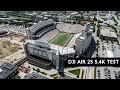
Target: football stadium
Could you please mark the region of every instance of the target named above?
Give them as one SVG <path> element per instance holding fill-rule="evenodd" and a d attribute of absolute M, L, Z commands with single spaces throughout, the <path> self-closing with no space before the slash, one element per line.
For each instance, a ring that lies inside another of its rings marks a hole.
<path fill-rule="evenodd" d="M 59 72 L 63 72 L 64 68 L 64 61 L 68 59 L 66 58 L 73 58 L 77 56 L 79 58 L 86 51 L 90 44 L 91 43 L 92 33 L 93 26 L 89 23 L 85 24 L 86 25 L 74 24 L 70 24 L 61 22 L 61 23 L 54 22 L 52 19 L 48 19 L 48 20 L 40 22 L 37 23 L 30 27 L 26 29 L 27 39 L 25 43 L 24 44 L 24 49 L 29 63 L 46 69 L 51 69 L 54 65 Z"/>

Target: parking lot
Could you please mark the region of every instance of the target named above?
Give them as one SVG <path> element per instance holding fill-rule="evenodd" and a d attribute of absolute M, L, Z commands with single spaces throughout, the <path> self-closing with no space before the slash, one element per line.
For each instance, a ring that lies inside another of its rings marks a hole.
<path fill-rule="evenodd" d="M 96 79 L 117 79 L 118 75 L 117 69 L 114 67 L 96 67 Z"/>

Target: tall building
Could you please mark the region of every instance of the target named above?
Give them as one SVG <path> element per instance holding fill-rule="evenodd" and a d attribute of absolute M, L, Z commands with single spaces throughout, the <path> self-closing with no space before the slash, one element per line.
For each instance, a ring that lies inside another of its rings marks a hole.
<path fill-rule="evenodd" d="M 64 22 L 67 18 L 64 14 L 63 16 L 59 16 L 59 22 Z"/>
<path fill-rule="evenodd" d="M 85 31 L 83 31 L 81 35 L 77 38 L 76 38 L 75 42 L 76 46 L 76 52 L 79 57 L 86 51 L 89 46 L 91 42 L 92 34 L 92 30 L 90 30 L 90 25 L 88 25 Z"/>

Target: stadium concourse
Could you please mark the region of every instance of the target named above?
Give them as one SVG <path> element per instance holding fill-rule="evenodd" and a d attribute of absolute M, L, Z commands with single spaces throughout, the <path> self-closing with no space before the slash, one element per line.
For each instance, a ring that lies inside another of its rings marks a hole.
<path fill-rule="evenodd" d="M 72 58 L 77 57 L 74 55 L 78 55 L 79 58 L 80 56 L 80 55 L 86 51 L 89 46 L 91 41 L 92 34 L 91 27 L 90 29 L 91 24 L 87 24 L 83 26 L 79 24 L 80 25 L 76 24 L 72 25 L 73 24 L 59 23 L 55 23 L 53 20 L 49 19 L 48 20 L 40 22 L 39 22 L 36 24 L 35 24 L 26 30 L 26 33 L 28 38 L 24 44 L 24 47 L 25 53 L 27 57 L 29 63 L 34 65 L 48 69 L 52 66 L 60 72 L 64 72 L 64 61 L 68 59 L 66 58 Z"/>

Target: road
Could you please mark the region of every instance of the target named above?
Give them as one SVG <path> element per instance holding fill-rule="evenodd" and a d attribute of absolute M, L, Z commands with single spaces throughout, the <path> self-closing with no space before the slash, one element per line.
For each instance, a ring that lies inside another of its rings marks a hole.
<path fill-rule="evenodd" d="M 86 80 L 87 79 L 94 79 L 94 75 L 95 71 L 94 73 L 94 67 L 88 67 L 87 72 Z M 95 41 L 96 43 L 98 39 L 97 35 L 97 31 L 98 27 L 97 28 L 98 22 L 98 21 L 94 23 L 96 23 L 95 27 L 95 31 L 92 35 Z M 95 50 L 92 56 L 92 57 L 96 57 L 97 52 Z"/>
<path fill-rule="evenodd" d="M 87 79 L 94 79 L 94 67 L 88 67 L 87 72 L 86 80 Z"/>
<path fill-rule="evenodd" d="M 96 43 L 98 38 L 97 35 L 97 31 L 98 27 L 97 29 L 98 22 L 99 21 L 96 22 L 95 31 L 92 35 L 95 41 Z M 96 57 L 96 50 L 93 55 L 92 56 L 92 57 Z"/>

